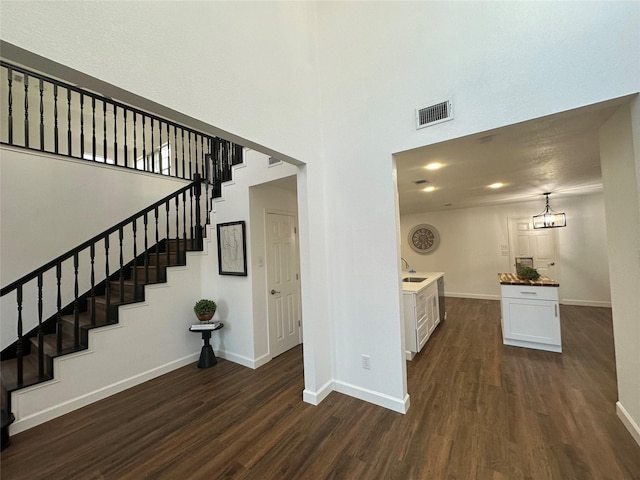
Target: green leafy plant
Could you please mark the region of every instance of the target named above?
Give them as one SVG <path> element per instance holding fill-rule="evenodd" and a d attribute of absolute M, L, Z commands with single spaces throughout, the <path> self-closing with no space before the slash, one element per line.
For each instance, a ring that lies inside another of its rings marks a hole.
<path fill-rule="evenodd" d="M 217 305 L 213 300 L 202 299 L 196 302 L 193 309 L 196 315 L 209 313 L 214 314 L 217 308 Z"/>
<path fill-rule="evenodd" d="M 536 269 L 529 267 L 521 267 L 517 272 L 518 277 L 519 277 L 523 279 L 534 280 L 534 281 L 539 279 L 540 275 Z"/>

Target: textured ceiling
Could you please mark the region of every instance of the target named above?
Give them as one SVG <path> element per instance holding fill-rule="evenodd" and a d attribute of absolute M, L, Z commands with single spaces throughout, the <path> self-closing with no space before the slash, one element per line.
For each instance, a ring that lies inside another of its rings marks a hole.
<path fill-rule="evenodd" d="M 602 190 L 599 152 L 598 129 L 612 114 L 620 102 L 611 102 L 517 124 L 397 154 L 398 182 L 400 213 L 406 214 L 455 208 L 465 208 L 539 199 L 543 201 L 542 193 L 551 192 L 556 197 L 584 194 Z M 430 161 L 443 163 L 442 169 L 432 171 L 424 168 Z M 497 181 L 505 186 L 496 190 L 487 187 Z M 424 192 L 423 188 L 430 185 L 436 188 L 431 192 Z M 415 185 L 416 180 L 428 180 L 427 184 Z"/>

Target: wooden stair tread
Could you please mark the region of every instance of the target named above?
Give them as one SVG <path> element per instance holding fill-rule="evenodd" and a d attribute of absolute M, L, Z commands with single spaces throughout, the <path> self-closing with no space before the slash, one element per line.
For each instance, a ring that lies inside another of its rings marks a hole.
<path fill-rule="evenodd" d="M 0 362 L 0 375 L 3 386 L 10 392 L 19 388 L 23 388 L 29 386 L 52 379 L 52 375 L 45 372 L 45 376 L 41 378 L 38 374 L 38 365 L 37 354 L 31 354 L 23 356 L 23 380 L 22 384 L 18 385 L 17 378 L 17 358 L 11 359 Z M 46 363 L 45 368 L 46 371 Z"/>
<path fill-rule="evenodd" d="M 92 327 L 91 322 L 91 316 L 88 311 L 86 312 L 80 312 L 78 317 L 80 327 Z M 116 322 L 107 322 L 105 312 L 96 312 L 95 319 L 95 326 L 103 326 L 110 325 Z M 73 314 L 68 315 L 62 315 L 61 317 L 62 321 L 73 326 L 75 322 L 75 318 Z"/>

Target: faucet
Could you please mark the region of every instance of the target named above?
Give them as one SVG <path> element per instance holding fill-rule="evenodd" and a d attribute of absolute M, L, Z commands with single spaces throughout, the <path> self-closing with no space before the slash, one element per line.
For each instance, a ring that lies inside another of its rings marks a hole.
<path fill-rule="evenodd" d="M 405 266 L 406 264 L 406 269 L 409 270 L 410 268 L 409 264 L 408 263 L 405 258 L 401 257 L 401 261 L 402 261 Z"/>

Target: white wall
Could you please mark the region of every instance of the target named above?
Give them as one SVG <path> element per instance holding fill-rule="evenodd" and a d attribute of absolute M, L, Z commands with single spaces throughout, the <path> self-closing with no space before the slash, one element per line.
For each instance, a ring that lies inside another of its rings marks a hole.
<path fill-rule="evenodd" d="M 609 242 L 608 248 L 612 293 L 614 333 L 619 400 L 617 405 L 619 415 L 640 445 L 640 348 L 640 260 L 640 215 L 638 211 L 640 203 L 640 185 L 638 174 L 640 170 L 640 102 L 637 97 L 630 105 L 621 106 L 618 110 L 600 130 L 601 159 L 605 194 L 606 219 Z"/>
<path fill-rule="evenodd" d="M 327 200 L 327 230 L 331 232 L 329 276 L 331 311 L 335 329 L 336 378 L 400 401 L 404 393 L 400 379 L 404 366 L 401 350 L 398 284 L 400 248 L 396 233 L 392 163 L 393 153 L 475 133 L 637 92 L 640 88 L 640 36 L 638 3 L 591 2 L 587 3 L 495 2 L 318 2 L 319 53 L 323 120 L 323 161 Z M 454 104 L 455 120 L 415 131 L 414 108 L 451 96 Z M 360 365 L 360 354 L 371 354 L 372 371 L 363 371 Z"/>
<path fill-rule="evenodd" d="M 256 210 L 262 208 L 288 208 L 295 205 L 295 197 L 272 193 L 258 198 L 263 204 L 252 204 L 250 193 L 252 187 L 281 178 L 295 175 L 297 170 L 295 166 L 285 163 L 268 168 L 268 157 L 255 151 L 246 151 L 244 164 L 234 168 L 233 181 L 223 184 L 223 199 L 215 203 L 211 233 L 213 244 L 217 248 L 215 224 L 242 220 L 246 222 L 248 276 L 224 276 L 218 274 L 217 256 L 209 255 L 209 265 L 203 269 L 202 296 L 216 301 L 218 305 L 216 317 L 225 323 L 225 328 L 216 339 L 212 339 L 214 347 L 220 356 L 252 368 L 256 368 L 270 359 L 266 340 L 268 333 L 264 319 L 256 316 L 255 311 L 263 306 L 264 288 L 257 291 L 261 284 L 260 277 L 264 275 L 264 269 L 257 266 L 258 256 L 264 256 L 264 250 L 260 249 L 256 252 L 253 248 L 260 248 L 260 239 L 264 237 L 264 220 L 260 221 L 255 218 Z"/>
<path fill-rule="evenodd" d="M 472 298 L 501 298 L 497 276 L 497 272 L 509 272 L 514 270 L 507 256 L 502 255 L 501 245 L 509 245 L 507 222 L 508 217 L 529 217 L 538 213 L 545 207 L 542 196 L 539 201 L 463 209 L 446 210 L 401 216 L 401 253 L 413 269 L 420 271 L 445 271 L 445 290 L 447 295 Z M 555 210 L 567 213 L 567 227 L 556 230 L 558 237 L 558 280 L 560 284 L 561 303 L 596 306 L 610 306 L 610 296 L 604 204 L 602 194 L 553 199 L 552 205 Z M 411 229 L 419 223 L 428 223 L 437 228 L 441 237 L 440 245 L 435 252 L 425 255 L 418 254 L 410 248 L 407 237 Z"/>

